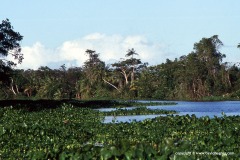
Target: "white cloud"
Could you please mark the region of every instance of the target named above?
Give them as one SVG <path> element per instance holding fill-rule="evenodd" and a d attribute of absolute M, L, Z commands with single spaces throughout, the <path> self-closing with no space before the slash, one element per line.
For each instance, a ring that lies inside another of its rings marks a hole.
<path fill-rule="evenodd" d="M 56 62 L 57 60 L 57 55 L 54 50 L 45 48 L 46 47 L 39 42 L 37 42 L 32 46 L 28 46 L 22 47 L 22 53 L 24 54 L 24 58 L 22 64 L 18 64 L 18 68 L 31 69 L 36 69 L 41 66 L 46 66 L 50 63 L 52 62 Z"/>
<path fill-rule="evenodd" d="M 22 68 L 26 69 L 30 68 L 32 69 L 36 69 L 41 66 L 53 66 L 53 64 L 58 64 L 58 66 L 54 66 L 55 68 L 59 68 L 61 64 L 66 64 L 67 67 L 74 66 L 82 66 L 84 62 L 88 58 L 85 52 L 87 49 L 96 50 L 97 53 L 100 53 L 100 58 L 107 63 L 114 60 L 118 60 L 125 57 L 126 51 L 129 49 L 134 48 L 139 55 L 139 58 L 144 62 L 149 62 L 150 66 L 164 62 L 169 56 L 168 47 L 163 44 L 158 43 L 154 43 L 148 40 L 143 36 L 135 35 L 137 36 L 126 36 L 126 37 L 119 35 L 107 35 L 99 33 L 93 33 L 76 40 L 72 40 L 64 42 L 63 44 L 56 48 L 47 48 L 39 42 L 37 42 L 32 46 L 26 46 L 22 47 L 22 52 L 24 55 L 24 59 L 22 64 L 18 65 L 18 68 Z"/>

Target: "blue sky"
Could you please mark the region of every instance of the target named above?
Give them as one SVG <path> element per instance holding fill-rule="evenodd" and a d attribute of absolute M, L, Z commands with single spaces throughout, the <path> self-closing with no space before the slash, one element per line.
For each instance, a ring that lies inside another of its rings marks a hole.
<path fill-rule="evenodd" d="M 16 31 L 20 32 L 24 37 L 22 43 L 23 53 L 25 56 L 23 63 L 19 68 L 31 68 L 36 69 L 40 66 L 48 66 L 56 68 L 63 64 L 70 66 L 81 66 L 86 59 L 84 52 L 87 49 L 93 49 L 100 53 L 101 58 L 108 63 L 125 56 L 127 48 L 134 48 L 139 53 L 139 57 L 144 61 L 148 61 L 152 65 L 158 64 L 164 62 L 167 58 L 171 59 L 178 58 L 182 55 L 186 55 L 192 51 L 194 43 L 198 42 L 204 37 L 210 37 L 214 35 L 219 35 L 219 39 L 226 45 L 220 50 L 228 56 L 224 61 L 240 62 L 240 50 L 235 47 L 240 41 L 239 31 L 240 29 L 240 1 L 236 0 L 172 0 L 170 1 L 162 0 L 71 0 L 67 1 L 63 0 L 48 0 L 34 1 L 30 0 L 16 1 L 5 1 L 1 2 L 0 11 L 0 20 L 8 18 Z"/>

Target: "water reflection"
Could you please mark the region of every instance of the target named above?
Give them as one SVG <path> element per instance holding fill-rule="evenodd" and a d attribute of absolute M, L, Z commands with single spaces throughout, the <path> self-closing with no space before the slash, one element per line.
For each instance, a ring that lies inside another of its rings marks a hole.
<path fill-rule="evenodd" d="M 176 101 L 177 105 L 156 106 L 147 106 L 147 108 L 152 109 L 156 109 L 173 110 L 177 111 L 180 113 L 174 115 L 181 115 L 179 116 L 188 115 L 192 116 L 190 115 L 195 114 L 198 118 L 206 116 L 209 116 L 210 118 L 214 118 L 214 116 L 220 117 L 224 116 L 221 114 L 223 113 L 227 116 L 234 116 L 239 115 L 240 117 L 240 101 L 231 101 L 211 102 L 192 102 L 180 101 Z M 115 117 L 111 116 L 106 116 L 104 122 L 104 123 L 117 122 L 124 122 L 141 121 L 145 119 L 149 119 L 154 118 L 160 116 L 167 116 L 165 115 L 139 115 L 135 116 L 119 116 Z M 102 111 L 109 111 L 116 110 L 116 108 L 105 108 L 101 109 L 98 110 Z M 132 109 L 137 107 L 126 107 L 126 109 Z M 140 101 L 143 102 L 148 102 L 146 101 Z"/>

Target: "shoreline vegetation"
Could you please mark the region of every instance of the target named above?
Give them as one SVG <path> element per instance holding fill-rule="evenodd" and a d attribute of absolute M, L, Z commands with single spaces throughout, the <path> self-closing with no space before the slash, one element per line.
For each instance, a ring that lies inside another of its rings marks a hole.
<path fill-rule="evenodd" d="M 101 159 L 105 160 L 116 159 L 210 159 L 221 159 L 225 157 L 232 159 L 237 159 L 240 155 L 239 151 L 240 137 L 240 116 L 230 116 L 216 117 L 211 119 L 208 117 L 197 118 L 195 115 L 177 116 L 172 115 L 144 120 L 140 122 L 103 123 L 104 114 L 93 108 L 101 108 L 107 104 L 111 107 L 114 103 L 118 110 L 109 114 L 125 114 L 125 112 L 140 113 L 148 112 L 144 106 L 139 106 L 135 109 L 126 111 L 124 107 L 129 106 L 133 106 L 134 102 L 125 102 L 120 105 L 114 101 L 73 101 L 67 104 L 65 100 L 59 101 L 40 100 L 36 101 L 21 101 L 17 101 L 9 107 L 4 107 L 1 105 L 0 112 L 0 136 L 1 140 L 0 147 L 0 159 Z M 190 154 L 184 155 L 177 154 L 184 151 L 193 153 L 208 152 L 217 152 L 223 154 L 214 155 Z M 7 101 L 0 101 L 1 104 L 7 104 L 11 102 Z M 27 107 L 27 102 L 31 102 L 31 106 Z M 54 108 L 52 105 L 61 104 Z M 80 105 L 75 107 L 72 103 Z M 231 155 L 227 155 L 223 153 L 231 153 Z M 82 107 L 88 105 L 92 107 Z M 37 104 L 36 102 L 42 102 Z"/>
<path fill-rule="evenodd" d="M 161 110 L 155 109 L 157 110 L 148 109 L 145 107 L 138 107 L 130 110 L 128 109 L 124 109 L 120 108 L 112 111 L 102 112 L 101 113 L 105 116 L 121 116 L 138 115 L 149 115 L 166 114 L 175 114 L 179 112 L 177 112 L 172 110 L 172 111 L 165 110 Z"/>
<path fill-rule="evenodd" d="M 52 109 L 57 108 L 64 104 L 66 104 L 71 105 L 75 107 L 86 108 L 96 109 L 103 108 L 115 108 L 134 107 L 154 106 L 159 105 L 175 105 L 178 103 L 172 102 L 156 102 L 152 101 L 148 102 L 141 103 L 143 102 L 138 102 L 134 100 L 66 100 L 68 99 L 62 100 L 48 100 L 42 99 L 40 100 L 0 100 L 0 108 L 4 107 L 8 107 L 10 106 L 15 109 L 26 109 L 31 111 L 45 109 Z"/>

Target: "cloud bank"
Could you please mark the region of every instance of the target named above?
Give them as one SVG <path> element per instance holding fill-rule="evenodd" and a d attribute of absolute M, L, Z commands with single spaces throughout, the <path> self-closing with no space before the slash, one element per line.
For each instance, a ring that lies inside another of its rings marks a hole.
<path fill-rule="evenodd" d="M 168 46 L 160 43 L 155 43 L 150 41 L 143 36 L 136 35 L 134 36 L 108 35 L 103 34 L 99 33 L 94 33 L 85 36 L 79 39 L 75 40 L 66 41 L 58 47 L 54 48 L 46 48 L 41 42 L 37 42 L 31 46 L 22 46 L 22 52 L 24 55 L 24 59 L 22 64 L 18 64 L 17 68 L 26 69 L 37 69 L 41 66 L 48 66 L 51 68 L 59 68 L 63 63 L 68 67 L 82 66 L 87 59 L 88 58 L 85 52 L 88 49 L 94 50 L 98 53 L 100 53 L 100 59 L 104 61 L 108 64 L 120 60 L 120 58 L 124 58 L 127 50 L 133 48 L 134 48 L 139 55 L 138 58 L 140 58 L 143 62 L 147 62 L 151 65 L 161 64 L 159 63 L 165 62 L 166 58 L 175 58 L 176 54 L 171 54 L 168 50 Z"/>

